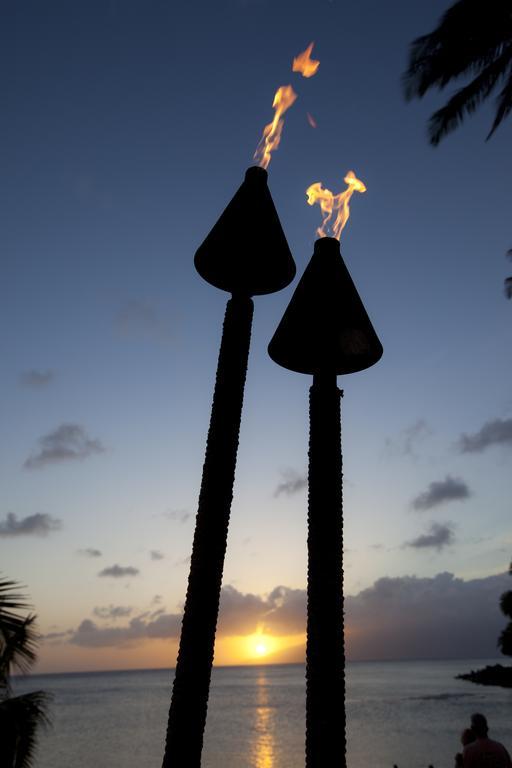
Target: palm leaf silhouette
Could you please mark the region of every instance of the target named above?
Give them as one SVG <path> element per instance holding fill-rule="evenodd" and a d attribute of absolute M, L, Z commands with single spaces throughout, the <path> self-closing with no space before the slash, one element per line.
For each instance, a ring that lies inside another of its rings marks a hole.
<path fill-rule="evenodd" d="M 37 691 L 13 697 L 10 676 L 14 669 L 26 674 L 36 659 L 36 647 L 38 636 L 34 627 L 35 615 L 24 616 L 18 612 L 29 607 L 24 595 L 18 592 L 19 587 L 17 583 L 0 577 L 0 731 L 2 735 L 0 747 L 0 765 L 4 768 L 33 768 L 37 735 L 40 728 L 49 725 L 48 706 L 51 696 L 43 691 Z"/>
<path fill-rule="evenodd" d="M 458 0 L 445 12 L 438 25 L 433 31 L 416 39 L 411 45 L 408 66 L 403 78 L 406 99 L 421 98 L 432 88 L 443 89 L 447 84 L 464 76 L 472 77 L 469 83 L 457 91 L 442 108 L 431 116 L 429 126 L 429 140 L 434 146 L 448 133 L 460 124 L 466 115 L 470 114 L 490 95 L 499 82 L 506 82 L 498 98 L 495 118 L 488 139 L 512 109 L 512 14 L 509 0 L 489 0 L 483 10 L 481 0 Z"/>

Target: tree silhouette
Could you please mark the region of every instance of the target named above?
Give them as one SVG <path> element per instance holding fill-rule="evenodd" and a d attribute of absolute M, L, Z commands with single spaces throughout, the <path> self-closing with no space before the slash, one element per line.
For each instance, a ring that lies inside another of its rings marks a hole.
<path fill-rule="evenodd" d="M 512 590 L 506 591 L 508 592 L 503 593 L 500 599 L 500 607 L 504 615 L 511 619 L 511 620 L 499 636 L 498 641 L 498 646 L 504 655 L 512 656 Z M 512 576 L 512 561 L 509 568 L 509 572 Z"/>
<path fill-rule="evenodd" d="M 14 669 L 26 674 L 36 659 L 36 644 L 38 636 L 34 629 L 35 615 L 22 616 L 17 612 L 28 607 L 25 597 L 17 591 L 19 587 L 15 582 L 2 578 L 0 582 L 0 731 L 2 738 L 0 745 L 0 763 L 3 768 L 31 768 L 34 764 L 34 757 L 37 733 L 40 728 L 49 724 L 47 709 L 50 696 L 41 690 L 14 697 L 10 678 Z"/>
<path fill-rule="evenodd" d="M 433 113 L 430 117 L 428 131 L 430 143 L 436 147 L 442 138 L 457 127 L 466 116 L 474 112 L 482 102 L 487 99 L 499 84 L 501 89 L 497 96 L 495 118 L 487 138 L 488 140 L 512 109 L 512 11 L 510 0 L 487 0 L 484 6 L 479 0 L 458 0 L 447 10 L 434 30 L 414 40 L 411 45 L 408 66 L 403 78 L 406 99 L 421 98 L 432 88 L 442 89 L 449 83 L 466 76 L 472 77 L 468 83 L 453 94 L 442 108 Z M 512 299 L 512 276 L 505 279 L 505 294 L 508 299 Z M 512 258 L 512 248 L 507 255 Z"/>
<path fill-rule="evenodd" d="M 512 299 L 512 276 L 511 276 L 505 279 L 505 293 L 508 299 Z M 508 257 L 512 259 L 512 249 L 509 249 L 507 253 Z"/>
<path fill-rule="evenodd" d="M 449 83 L 466 75 L 473 76 L 469 83 L 455 92 L 445 105 L 431 116 L 429 123 L 429 141 L 435 145 L 462 122 L 465 116 L 475 111 L 482 101 L 488 98 L 498 84 L 503 86 L 497 97 L 496 114 L 487 139 L 492 135 L 512 108 L 512 13 L 509 0 L 488 0 L 483 7 L 481 0 L 458 0 L 443 15 L 438 25 L 433 31 L 414 40 L 411 45 L 408 67 L 403 77 L 406 99 L 421 98 L 432 88 L 442 89 Z"/>

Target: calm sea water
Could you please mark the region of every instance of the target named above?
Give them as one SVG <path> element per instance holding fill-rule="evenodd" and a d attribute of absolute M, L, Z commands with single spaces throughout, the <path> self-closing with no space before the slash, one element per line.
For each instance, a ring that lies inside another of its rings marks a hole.
<path fill-rule="evenodd" d="M 348 663 L 347 672 L 348 768 L 390 768 L 396 762 L 400 768 L 420 768 L 432 764 L 437 768 L 452 768 L 460 731 L 467 723 L 471 712 L 480 711 L 487 715 L 493 736 L 512 748 L 512 690 L 477 686 L 453 678 L 457 674 L 495 661 L 456 661 Z M 171 671 L 135 671 L 32 676 L 16 683 L 17 691 L 43 689 L 53 693 L 53 729 L 41 738 L 35 768 L 160 768 L 172 680 Z M 304 765 L 304 722 L 305 700 L 304 668 L 300 665 L 214 668 L 204 749 L 203 768 L 299 768 Z"/>

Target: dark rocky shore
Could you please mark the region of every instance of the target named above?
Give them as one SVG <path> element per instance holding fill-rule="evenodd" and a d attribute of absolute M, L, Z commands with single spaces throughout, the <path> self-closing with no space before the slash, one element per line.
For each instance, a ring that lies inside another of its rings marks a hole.
<path fill-rule="evenodd" d="M 457 679 L 463 679 L 478 684 L 492 686 L 496 686 L 512 688 L 512 667 L 505 667 L 498 664 L 491 666 L 486 666 L 485 668 L 467 673 L 457 675 Z"/>

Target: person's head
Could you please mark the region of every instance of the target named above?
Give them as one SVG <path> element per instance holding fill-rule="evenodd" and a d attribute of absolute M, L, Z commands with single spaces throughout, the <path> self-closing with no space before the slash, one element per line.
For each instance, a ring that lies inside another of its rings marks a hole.
<path fill-rule="evenodd" d="M 476 737 L 474 730 L 471 728 L 467 728 L 462 731 L 460 740 L 462 745 L 465 746 L 475 741 Z"/>
<path fill-rule="evenodd" d="M 488 732 L 488 728 L 487 721 L 484 715 L 476 713 L 471 716 L 471 727 L 474 732 L 476 737 L 479 738 L 486 737 Z"/>

